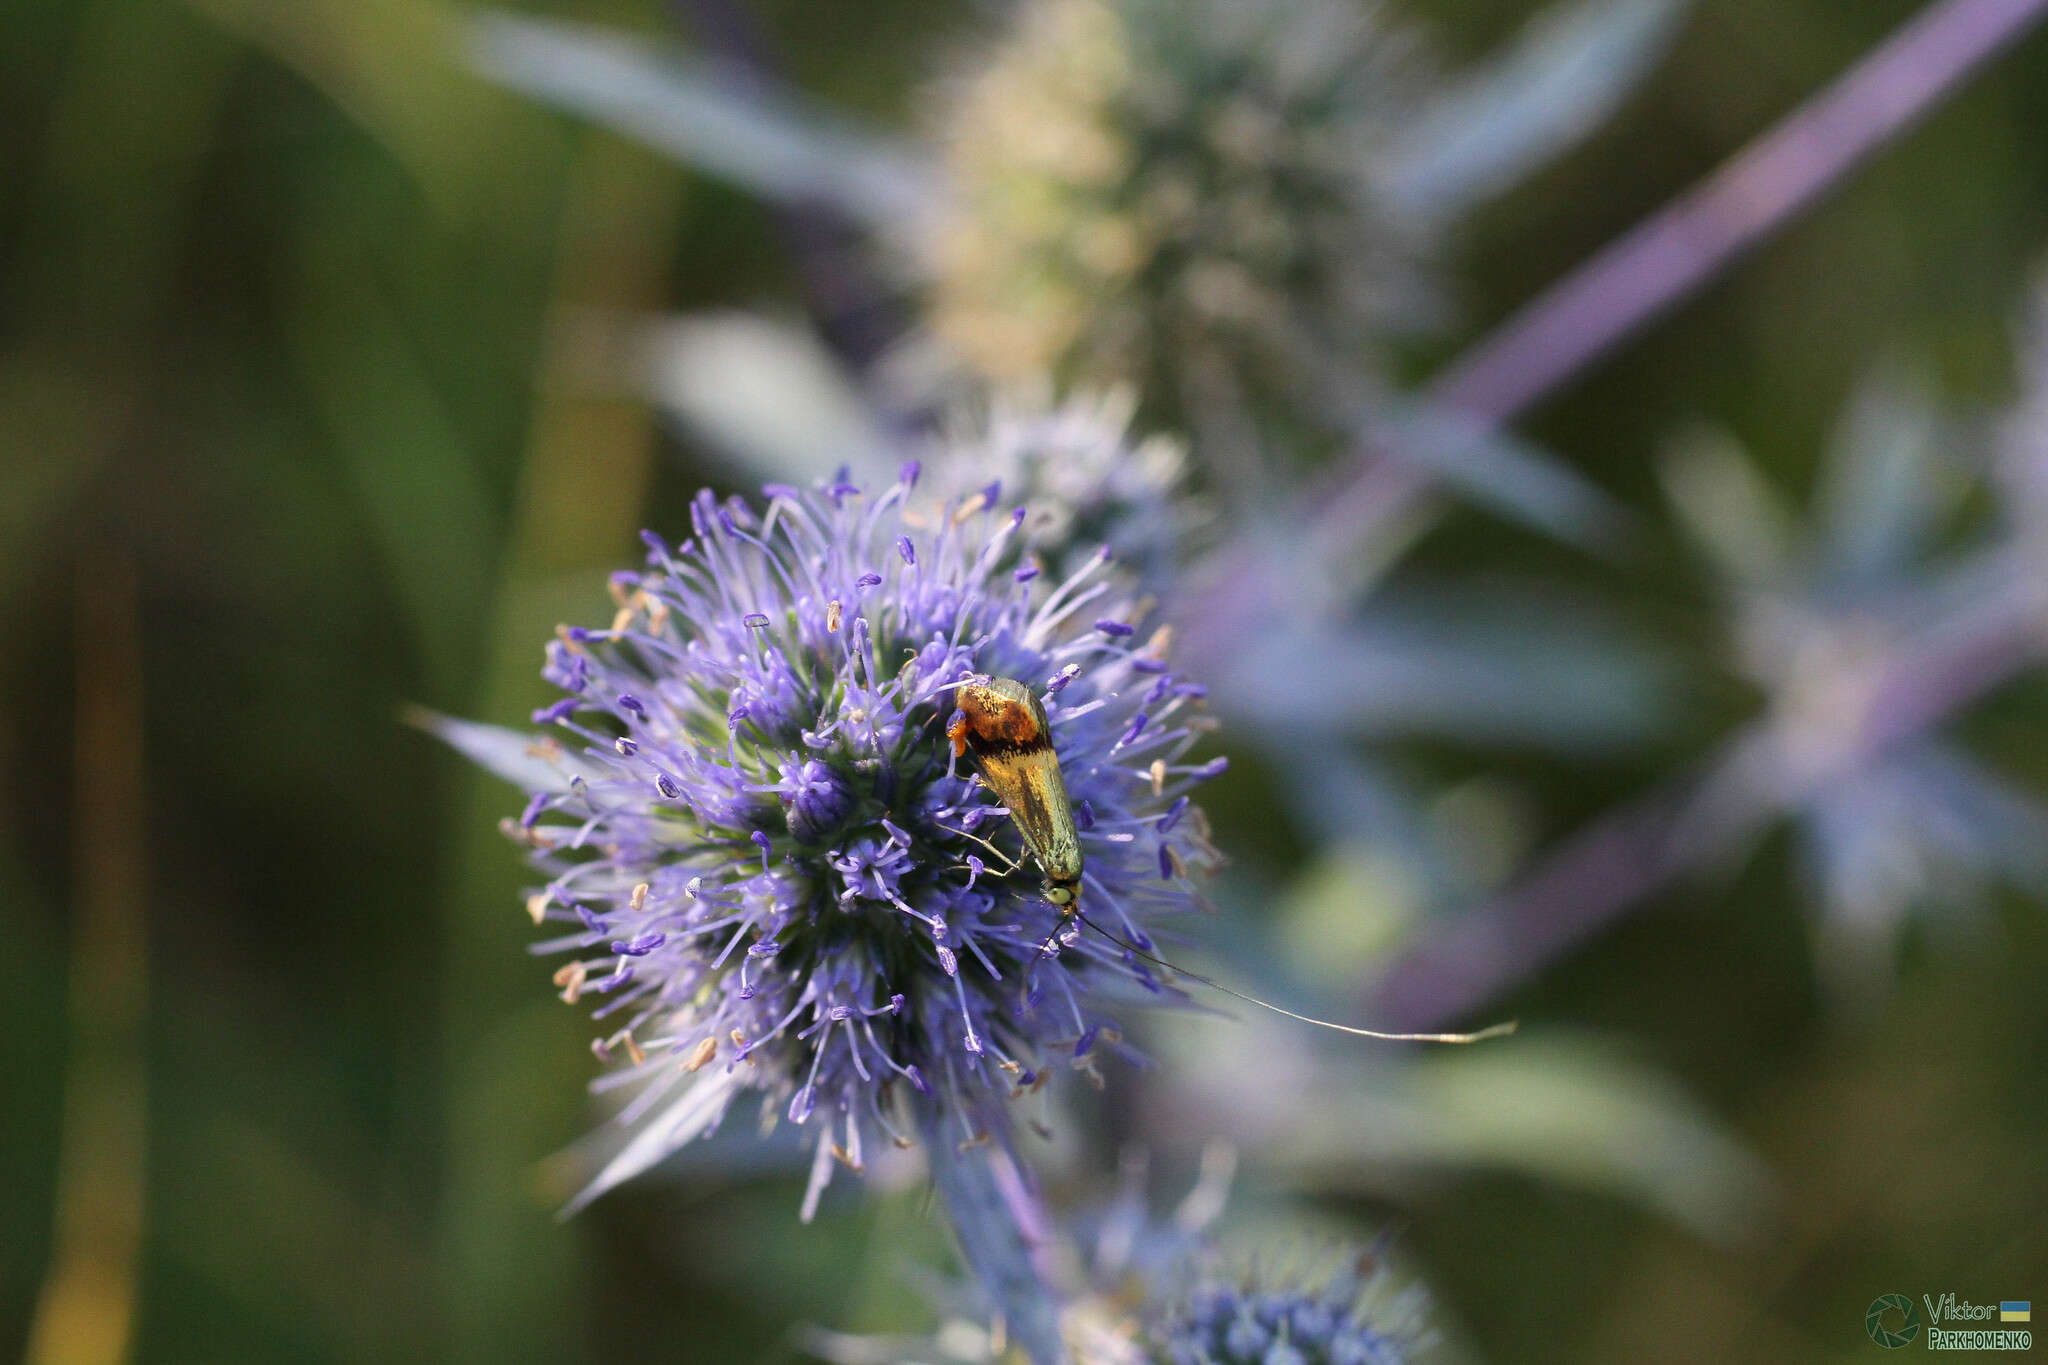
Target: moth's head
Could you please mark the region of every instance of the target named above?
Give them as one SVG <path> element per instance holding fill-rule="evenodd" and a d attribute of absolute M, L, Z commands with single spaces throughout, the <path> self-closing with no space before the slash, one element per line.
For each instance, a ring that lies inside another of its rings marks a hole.
<path fill-rule="evenodd" d="M 1047 882 L 1043 889 L 1043 893 L 1049 902 L 1063 911 L 1075 905 L 1078 899 L 1077 888 L 1071 884 L 1051 882 Z"/>
<path fill-rule="evenodd" d="M 956 686 L 953 698 L 963 718 L 966 735 L 978 744 L 1002 744 L 1023 748 L 1046 740 L 1041 719 L 1042 713 L 1029 689 L 1012 678 L 974 677 Z"/>

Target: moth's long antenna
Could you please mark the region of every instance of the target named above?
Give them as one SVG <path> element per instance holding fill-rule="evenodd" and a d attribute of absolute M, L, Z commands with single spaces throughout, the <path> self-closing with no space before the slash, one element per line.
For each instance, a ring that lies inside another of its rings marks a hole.
<path fill-rule="evenodd" d="M 1084 924 L 1121 948 L 1143 959 L 1239 1000 L 1304 1023 L 1351 1035 L 1379 1040 L 1464 1045 L 1511 1034 L 1517 1030 L 1519 1021 L 1511 1020 L 1469 1033 L 1406 1033 L 1377 1031 L 1307 1016 L 1238 991 L 1206 976 L 1188 970 L 1137 947 L 1092 921 L 1076 906 L 1069 911 Z"/>

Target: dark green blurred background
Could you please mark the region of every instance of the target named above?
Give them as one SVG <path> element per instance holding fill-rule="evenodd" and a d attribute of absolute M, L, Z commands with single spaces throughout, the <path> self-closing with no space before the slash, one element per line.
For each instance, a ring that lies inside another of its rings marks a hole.
<path fill-rule="evenodd" d="M 799 306 L 769 215 L 751 199 L 460 75 L 439 56 L 452 9 L 406 0 L 38 0 L 0 15 L 0 917 L 9 984 L 0 1011 L 0 1356 L 23 1351 L 40 1314 L 39 1360 L 99 1360 L 128 1331 L 134 1360 L 790 1360 L 793 1321 L 873 1329 L 920 1322 L 901 1262 L 946 1263 L 945 1242 L 919 1192 L 830 1201 L 817 1227 L 798 1227 L 792 1181 L 776 1174 L 654 1182 L 558 1226 L 545 1161 L 583 1129 L 586 1030 L 548 996 L 517 899 L 523 869 L 494 825 L 519 799 L 397 721 L 406 702 L 512 724 L 541 699 L 539 647 L 556 621 L 603 616 L 602 573 L 632 560 L 638 526 L 674 527 L 707 465 L 638 402 L 567 383 L 562 321 L 585 307 Z M 1675 891 L 1546 974 L 1502 1011 L 1612 1030 L 1692 1088 L 1778 1175 L 1771 1226 L 1743 1244 L 1710 1246 L 1619 1200 L 1500 1174 L 1421 1182 L 1398 1203 L 1411 1253 L 1458 1337 L 1493 1361 L 1874 1359 L 1861 1312 L 1882 1291 L 2048 1299 L 2048 930 L 2035 903 L 1996 905 L 1996 932 L 1909 946 L 1892 996 L 1864 1018 L 1820 1011 L 1788 851 L 1774 843 L 1736 877 Z M 1651 454 L 1676 423 L 1707 416 L 1735 430 L 1788 492 L 1802 492 L 1851 384 L 1888 353 L 1925 356 L 1958 401 L 1991 405 L 2010 391 L 2012 321 L 2048 237 L 2048 36 L 2035 36 L 1778 240 L 1535 416 L 1525 429 L 1654 518 Z M 1916 8 L 1903 0 L 1700 0 L 1672 56 L 1603 133 L 1483 215 L 1454 257 L 1471 336 L 1768 125 Z M 914 93 L 988 17 L 960 0 L 762 5 L 758 10 L 800 86 L 879 123 L 902 123 Z M 1646 631 L 1680 641 L 1718 628 L 1699 593 L 1661 566 L 1608 567 L 1464 514 L 1421 548 L 1424 567 L 1577 576 L 1608 591 Z M 1487 754 L 1542 795 L 1541 832 L 1558 835 L 1696 750 L 1713 716 L 1685 722 L 1667 746 L 1579 764 Z M 2028 680 L 1971 714 L 1968 737 L 2005 772 L 2048 787 L 2042 683 Z M 1285 863 L 1259 793 L 1287 776 L 1246 764 L 1217 795 L 1219 843 L 1243 864 Z M 1521 0 L 1418 2 L 1456 52 L 1482 52 L 1535 8 Z M 674 18 L 659 5 L 557 3 L 550 13 L 663 32 Z M 1408 758 L 1453 775 L 1479 762 L 1438 748 Z M 1361 1197 L 1361 1227 L 1395 1210 Z"/>

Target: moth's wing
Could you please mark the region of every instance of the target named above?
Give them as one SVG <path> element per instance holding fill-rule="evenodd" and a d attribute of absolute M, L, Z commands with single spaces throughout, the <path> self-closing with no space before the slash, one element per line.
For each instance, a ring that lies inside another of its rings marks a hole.
<path fill-rule="evenodd" d="M 1042 847 L 1033 847 L 1041 868 L 1049 878 L 1064 881 L 1078 880 L 1082 870 L 1082 855 L 1068 794 L 1059 761 L 1049 746 L 1043 753 L 1041 766 L 1031 787 L 1031 798 L 1044 811 L 1033 820 L 1043 831 L 1041 837 Z"/>
<path fill-rule="evenodd" d="M 1050 746 L 1029 754 L 997 757 L 977 763 L 984 782 L 1008 810 L 1029 852 L 1047 877 L 1066 881 L 1080 875 L 1080 851 L 1069 799 L 1056 756 Z"/>
<path fill-rule="evenodd" d="M 1059 880 L 1076 880 L 1081 874 L 1082 856 L 1067 789 L 1052 738 L 1051 724 L 1038 698 L 1027 688 L 1019 687 L 1024 702 L 1030 708 L 1039 733 L 1045 737 L 1045 746 L 1026 762 L 1020 804 L 1010 806 L 1046 876 Z"/>
<path fill-rule="evenodd" d="M 1030 785 L 1025 769 L 1030 760 L 1013 755 L 985 755 L 970 742 L 970 753 L 982 782 L 1008 811 L 1034 857 L 1038 856 L 1039 848 L 1032 829 L 1026 827 L 1031 818 L 1026 814 Z"/>

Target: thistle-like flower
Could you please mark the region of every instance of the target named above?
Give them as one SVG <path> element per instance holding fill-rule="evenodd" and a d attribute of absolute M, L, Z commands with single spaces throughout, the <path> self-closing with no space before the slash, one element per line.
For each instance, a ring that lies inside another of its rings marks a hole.
<path fill-rule="evenodd" d="M 1421 1326 L 1424 1300 L 1415 1288 L 1389 1296 L 1383 1293 L 1383 1271 L 1368 1256 L 1338 1271 L 1319 1286 L 1277 1285 L 1269 1287 L 1220 1276 L 1206 1277 L 1150 1328 L 1154 1359 L 1165 1365 L 1410 1365 L 1429 1341 Z"/>
<path fill-rule="evenodd" d="M 1950 423 L 1922 387 L 1903 375 L 1881 375 L 1858 395 L 1830 452 L 1811 529 L 1801 528 L 1743 456 L 1723 439 L 1702 435 L 1679 449 L 1667 464 L 1676 510 L 1723 575 L 1738 665 L 1769 699 L 1765 713 L 1728 743 L 1689 815 L 1684 840 L 1694 855 L 1742 845 L 1778 814 L 1794 817 L 1818 888 L 1828 972 L 1840 985 L 1861 991 L 1914 913 L 1967 906 L 1987 884 L 2048 885 L 2048 809 L 1973 755 L 1940 724 L 1959 703 L 1980 694 L 2038 656 L 2039 576 L 2006 542 L 1960 539 L 1952 529 L 1969 487 L 1968 470 L 1951 459 Z"/>
<path fill-rule="evenodd" d="M 1434 1344 L 1425 1288 L 1413 1282 L 1396 1283 L 1378 1250 L 1344 1255 L 1328 1273 L 1248 1273 L 1231 1268 L 1212 1238 L 1211 1226 L 1223 1206 L 1234 1169 L 1234 1153 L 1219 1144 L 1204 1154 L 1202 1177 L 1170 1217 L 1157 1217 L 1143 1199 L 1144 1159 L 1126 1160 L 1124 1188 L 1097 1216 L 1047 1228 L 1048 1260 L 1057 1266 L 1059 1344 L 1075 1365 L 1409 1365 Z M 944 1317 L 936 1332 L 926 1337 L 868 1337 L 807 1328 L 800 1336 L 809 1352 L 836 1365 L 1008 1365 L 1020 1358 L 1003 1313 L 980 1282 L 941 1279 L 933 1284 Z M 1299 1247 L 1288 1246 L 1281 1258 L 1298 1263 Z"/>
<path fill-rule="evenodd" d="M 563 628 L 544 672 L 567 695 L 534 716 L 562 736 L 540 742 L 559 779 L 538 789 L 512 829 L 548 876 L 527 903 L 536 920 L 565 929 L 538 949 L 577 954 L 554 978 L 566 1001 L 597 1001 L 599 1057 L 618 1064 L 599 1085 L 639 1087 L 619 1117 L 631 1135 L 576 1202 L 591 1199 L 712 1128 L 742 1091 L 761 1091 L 764 1111 L 815 1132 L 807 1218 L 837 1161 L 858 1171 L 876 1141 L 1006 1139 L 1010 1100 L 1070 1065 L 1092 1074 L 1102 1049 L 1122 1049 L 1117 1009 L 1181 999 L 1134 955 L 1061 919 L 992 797 L 972 782 L 943 739 L 957 685 L 980 674 L 1022 679 L 1041 693 L 1085 856 L 1080 902 L 1091 920 L 1145 948 L 1151 927 L 1195 902 L 1191 877 L 1214 858 L 1189 791 L 1222 763 L 1188 764 L 1204 690 L 1170 671 L 1165 628 L 1148 633 L 1108 573 L 1106 550 L 1048 591 L 997 488 L 929 518 L 909 511 L 916 466 L 873 497 L 843 479 L 812 492 L 770 486 L 765 509 L 699 494 L 690 540 L 672 548 L 650 533 L 646 571 L 613 576 L 617 614 L 606 628 Z"/>
<path fill-rule="evenodd" d="M 1366 7 L 1321 0 L 1284 4 L 1239 0 L 1046 0 L 1024 8 L 1012 36 L 976 78 L 959 82 L 938 119 L 947 136 L 950 197 L 930 244 L 935 330 L 986 373 L 1015 379 L 1045 373 L 1120 377 L 1167 396 L 1224 386 L 1293 387 L 1328 362 L 1327 347 L 1354 361 L 1367 344 L 1412 326 L 1432 312 L 1425 225 L 1381 192 L 1372 177 L 1392 136 L 1412 119 L 1426 82 L 1415 39 Z"/>
<path fill-rule="evenodd" d="M 1105 390 L 1076 392 L 1054 402 L 1032 392 L 996 398 L 981 429 L 958 433 L 930 465 L 939 489 L 968 500 L 996 479 L 995 487 L 1029 510 L 1024 531 L 1053 574 L 1075 570 L 1104 543 L 1114 546 L 1119 566 L 1133 573 L 1147 590 L 1165 589 L 1172 574 L 1203 548 L 1215 509 L 1189 488 L 1186 445 L 1165 434 L 1131 435 L 1138 398 L 1130 385 L 1117 385 Z"/>

